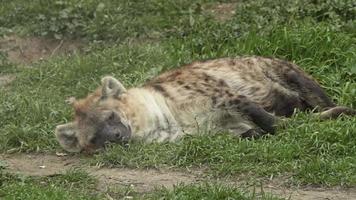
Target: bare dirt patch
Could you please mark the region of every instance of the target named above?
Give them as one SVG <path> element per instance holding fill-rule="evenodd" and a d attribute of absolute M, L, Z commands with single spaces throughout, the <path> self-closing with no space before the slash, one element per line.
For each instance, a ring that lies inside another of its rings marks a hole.
<path fill-rule="evenodd" d="M 98 169 L 90 168 L 89 173 L 93 175 L 99 179 L 99 184 L 100 190 L 105 190 L 108 186 L 113 185 L 128 186 L 132 186 L 140 192 L 146 192 L 158 187 L 164 186 L 168 188 L 173 188 L 173 186 L 180 183 L 184 183 L 189 184 L 197 181 L 197 178 L 193 175 L 174 171 L 160 170 L 148 170 L 138 169 L 116 168 L 102 168 Z"/>
<path fill-rule="evenodd" d="M 217 21 L 223 22 L 228 20 L 232 18 L 232 17 L 235 13 L 235 9 L 237 4 L 236 2 L 231 2 L 233 3 L 223 3 L 207 4 L 203 6 L 203 10 L 208 13 L 212 14 Z"/>
<path fill-rule="evenodd" d="M 170 188 L 179 183 L 192 183 L 199 179 L 194 174 L 186 174 L 182 172 L 167 170 L 141 169 L 115 168 L 101 168 L 87 165 L 78 157 L 63 156 L 59 157 L 55 155 L 34 154 L 30 155 L 22 154 L 15 154 L 13 155 L 2 155 L 0 158 L 5 161 L 6 169 L 8 172 L 32 176 L 51 176 L 59 174 L 63 174 L 68 170 L 74 168 L 79 168 L 88 172 L 89 174 L 94 176 L 99 180 L 98 189 L 103 190 L 111 185 L 128 186 L 132 186 L 137 190 L 141 192 L 148 191 L 160 186 L 164 186 Z"/>
<path fill-rule="evenodd" d="M 201 171 L 177 171 L 165 169 L 156 170 L 154 169 L 139 169 L 117 168 L 110 168 L 90 166 L 81 161 L 86 158 L 67 156 L 61 156 L 42 154 L 13 154 L 9 155 L 0 155 L 0 159 L 5 162 L 6 168 L 8 172 L 32 176 L 50 176 L 63 173 L 72 168 L 80 168 L 88 172 L 89 174 L 94 176 L 99 180 L 98 189 L 102 191 L 106 191 L 108 187 L 117 186 L 130 186 L 139 192 L 146 192 L 152 190 L 157 187 L 163 186 L 170 188 L 179 183 L 184 183 L 186 184 L 204 182 L 216 182 L 252 190 L 258 193 L 262 191 L 271 193 L 277 196 L 289 199 L 302 200 L 347 200 L 356 199 L 356 192 L 355 188 L 346 189 L 336 188 L 324 188 L 302 187 L 289 188 L 285 187 L 281 184 L 266 182 L 261 185 L 264 187 L 248 186 L 242 181 L 229 179 L 229 180 L 224 179 L 218 180 L 204 177 Z"/>
<path fill-rule="evenodd" d="M 9 61 L 16 64 L 29 64 L 33 62 L 49 58 L 58 55 L 65 55 L 72 54 L 79 51 L 84 47 L 83 43 L 79 41 L 67 40 L 59 40 L 46 38 L 36 37 L 30 37 L 22 38 L 14 35 L 10 35 L 0 39 L 0 53 L 4 53 Z"/>
<path fill-rule="evenodd" d="M 11 75 L 0 75 L 0 88 L 5 86 L 9 84 L 10 83 L 15 80 L 15 76 Z"/>

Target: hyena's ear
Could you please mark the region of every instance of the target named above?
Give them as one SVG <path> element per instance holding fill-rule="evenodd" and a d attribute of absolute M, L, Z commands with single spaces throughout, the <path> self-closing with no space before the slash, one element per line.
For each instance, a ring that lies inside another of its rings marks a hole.
<path fill-rule="evenodd" d="M 125 88 L 118 80 L 111 76 L 107 76 L 103 78 L 102 77 L 101 83 L 102 81 L 102 96 L 105 97 L 117 97 L 121 95 L 122 93 L 126 92 L 126 90 Z"/>
<path fill-rule="evenodd" d="M 60 144 L 66 151 L 71 152 L 79 152 L 81 151 L 81 147 L 79 145 L 78 139 L 76 134 L 77 130 L 76 124 L 74 123 L 68 123 L 66 124 L 58 125 L 55 130 L 55 134 L 57 139 Z"/>

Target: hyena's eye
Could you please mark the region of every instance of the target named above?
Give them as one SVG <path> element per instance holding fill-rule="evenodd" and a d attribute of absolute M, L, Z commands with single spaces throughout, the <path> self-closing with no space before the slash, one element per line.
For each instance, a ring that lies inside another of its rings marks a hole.
<path fill-rule="evenodd" d="M 114 112 L 111 112 L 107 119 L 106 120 L 109 125 L 114 125 L 119 122 L 119 118 L 120 119 L 118 115 Z"/>
<path fill-rule="evenodd" d="M 109 115 L 108 119 L 109 121 L 113 121 L 115 118 L 115 113 L 113 112 Z"/>

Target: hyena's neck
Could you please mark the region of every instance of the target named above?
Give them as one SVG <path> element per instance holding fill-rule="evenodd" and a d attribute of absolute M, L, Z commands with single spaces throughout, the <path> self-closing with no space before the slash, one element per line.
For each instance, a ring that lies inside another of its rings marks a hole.
<path fill-rule="evenodd" d="M 133 88 L 128 90 L 127 95 L 127 102 L 128 102 L 126 115 L 130 121 L 131 127 L 133 131 L 133 138 L 140 138 L 146 140 L 153 140 L 155 139 L 160 140 L 160 136 L 155 133 L 168 131 L 172 129 L 178 128 L 177 122 L 170 110 L 164 97 L 160 94 L 148 88 Z"/>

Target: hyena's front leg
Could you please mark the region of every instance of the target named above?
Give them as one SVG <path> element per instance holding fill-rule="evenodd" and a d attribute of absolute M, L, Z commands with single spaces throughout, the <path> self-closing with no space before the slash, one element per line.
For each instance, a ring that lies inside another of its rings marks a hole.
<path fill-rule="evenodd" d="M 183 131 L 180 129 L 155 129 L 157 130 L 153 130 L 146 134 L 145 139 L 145 141 L 150 142 L 173 142 L 180 138 L 184 135 Z"/>
<path fill-rule="evenodd" d="M 242 121 L 241 123 L 241 119 L 234 119 L 231 121 L 236 123 L 228 127 L 228 131 L 233 134 L 240 137 L 245 138 L 256 138 L 265 134 L 267 133 L 252 123 L 247 121 Z"/>
<path fill-rule="evenodd" d="M 255 137 L 266 133 L 275 134 L 276 125 L 278 118 L 265 110 L 259 105 L 251 101 L 244 96 L 238 95 L 239 96 L 234 96 L 230 98 L 222 98 L 220 102 L 218 100 L 215 106 L 217 108 L 226 110 L 231 113 L 235 113 L 234 112 L 246 117 L 246 119 L 251 121 L 254 124 L 258 126 L 258 128 L 255 128 L 247 123 L 240 122 L 236 122 L 240 126 L 246 128 L 246 131 L 241 134 L 242 137 Z"/>

